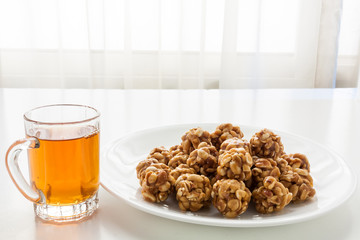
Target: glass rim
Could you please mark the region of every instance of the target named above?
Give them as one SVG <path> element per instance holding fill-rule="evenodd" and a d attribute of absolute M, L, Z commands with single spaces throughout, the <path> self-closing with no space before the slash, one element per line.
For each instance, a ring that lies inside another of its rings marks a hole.
<path fill-rule="evenodd" d="M 25 112 L 23 116 L 24 120 L 30 122 L 41 125 L 57 125 L 61 124 L 62 125 L 66 125 L 77 124 L 87 122 L 95 119 L 100 117 L 100 112 L 96 109 L 93 107 L 85 105 L 77 104 L 52 104 L 48 105 L 45 105 L 37 107 L 34 108 Z M 35 120 L 28 116 L 27 115 L 32 112 L 39 109 L 51 107 L 61 107 L 59 106 L 70 107 L 78 107 L 90 109 L 95 111 L 95 116 L 76 121 L 55 122 L 55 121 L 50 122 Z"/>

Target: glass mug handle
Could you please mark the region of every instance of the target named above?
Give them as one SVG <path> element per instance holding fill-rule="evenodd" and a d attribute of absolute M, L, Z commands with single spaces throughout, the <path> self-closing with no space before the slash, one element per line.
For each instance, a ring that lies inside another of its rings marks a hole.
<path fill-rule="evenodd" d="M 6 166 L 9 174 L 12 180 L 21 193 L 29 200 L 33 202 L 41 202 L 41 195 L 31 187 L 24 177 L 20 170 L 18 163 L 20 153 L 24 150 L 31 148 L 39 148 L 39 142 L 37 138 L 33 137 L 21 139 L 12 144 L 9 148 L 6 154 Z"/>

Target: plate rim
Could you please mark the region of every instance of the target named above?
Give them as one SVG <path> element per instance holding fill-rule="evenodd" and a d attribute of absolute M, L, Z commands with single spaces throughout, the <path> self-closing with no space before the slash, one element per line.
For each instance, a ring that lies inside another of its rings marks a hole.
<path fill-rule="evenodd" d="M 227 222 L 221 221 L 217 222 L 218 219 L 205 218 L 200 221 L 194 219 L 194 217 L 186 214 L 178 214 L 178 212 L 172 213 L 164 212 L 160 212 L 155 209 L 144 207 L 142 203 L 130 201 L 123 196 L 116 193 L 107 186 L 103 181 L 100 175 L 100 185 L 108 192 L 112 195 L 122 200 L 127 204 L 141 211 L 160 217 L 176 221 L 201 225 L 212 226 L 225 227 L 252 228 L 287 225 L 306 221 L 317 218 L 334 210 L 349 200 L 356 190 L 357 184 L 357 177 L 354 170 L 349 165 L 345 158 L 325 144 L 322 144 L 312 139 L 295 134 L 291 132 L 266 128 L 277 133 L 281 136 L 283 134 L 300 139 L 321 147 L 327 151 L 336 158 L 336 161 L 342 165 L 350 174 L 350 178 L 352 183 L 351 187 L 344 197 L 331 206 L 321 210 L 316 214 L 312 213 L 304 215 L 300 218 L 268 220 L 266 220 L 260 223 L 252 223 L 247 220 L 242 221 L 238 218 L 232 219 L 223 218 Z M 148 132 L 163 130 L 169 128 L 189 128 L 200 127 L 204 128 L 209 127 L 215 127 L 222 123 L 210 122 L 206 122 L 204 123 L 193 123 L 171 124 L 164 125 L 141 129 L 124 134 L 118 138 L 111 141 L 101 148 L 100 161 L 100 172 L 103 172 L 101 168 L 104 156 L 108 149 L 118 142 L 134 135 L 142 133 L 150 133 Z M 234 124 L 242 128 L 262 129 L 265 127 L 260 127 L 253 125 L 248 125 Z M 176 219 L 175 217 L 171 214 L 176 214 Z"/>

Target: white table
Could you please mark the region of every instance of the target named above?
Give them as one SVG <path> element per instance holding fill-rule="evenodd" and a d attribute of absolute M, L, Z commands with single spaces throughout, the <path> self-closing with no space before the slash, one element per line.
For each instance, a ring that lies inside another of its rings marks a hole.
<path fill-rule="evenodd" d="M 332 148 L 342 156 L 360 177 L 360 158 L 358 150 L 360 146 L 360 103 L 359 94 L 356 89 L 238 90 L 94 90 L 24 89 L 0 89 L 0 154 L 2 161 L 0 168 L 0 239 L 165 239 L 200 239 L 240 239 L 317 239 L 360 239 L 360 190 L 358 186 L 354 195 L 342 206 L 325 215 L 310 221 L 284 226 L 260 228 L 230 228 L 214 227 L 191 224 L 170 220 L 148 214 L 134 208 L 100 188 L 100 207 L 90 219 L 81 223 L 62 225 L 46 224 L 35 218 L 31 203 L 25 199 L 15 187 L 7 174 L 4 162 L 5 152 L 12 142 L 24 136 L 23 121 L 22 115 L 25 111 L 40 105 L 56 103 L 77 103 L 91 105 L 101 111 L 101 145 L 103 146 L 125 134 L 132 131 L 169 124 L 207 122 L 230 122 L 245 125 L 252 125 L 290 132 L 307 137 Z"/>

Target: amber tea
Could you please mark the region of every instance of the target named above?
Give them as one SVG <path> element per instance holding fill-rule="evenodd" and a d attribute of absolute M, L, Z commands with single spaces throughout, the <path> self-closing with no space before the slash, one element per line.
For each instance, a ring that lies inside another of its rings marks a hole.
<path fill-rule="evenodd" d="M 35 214 L 43 220 L 53 222 L 72 222 L 91 216 L 98 207 L 99 171 L 99 153 L 100 113 L 94 108 L 85 105 L 69 104 L 56 104 L 34 108 L 24 114 L 25 133 L 26 137 L 15 141 L 9 148 L 6 154 L 6 166 L 9 174 L 15 185 L 25 198 L 33 202 Z M 29 180 L 25 179 L 18 164 L 20 155 L 27 150 L 29 167 Z"/>
<path fill-rule="evenodd" d="M 99 186 L 99 132 L 88 136 L 74 139 L 56 140 L 39 139 L 40 148 L 30 149 L 28 151 L 30 171 L 30 178 L 31 184 L 34 188 L 42 191 L 46 198 L 47 204 L 53 205 L 64 204 L 76 204 L 87 199 L 96 193 Z"/>

